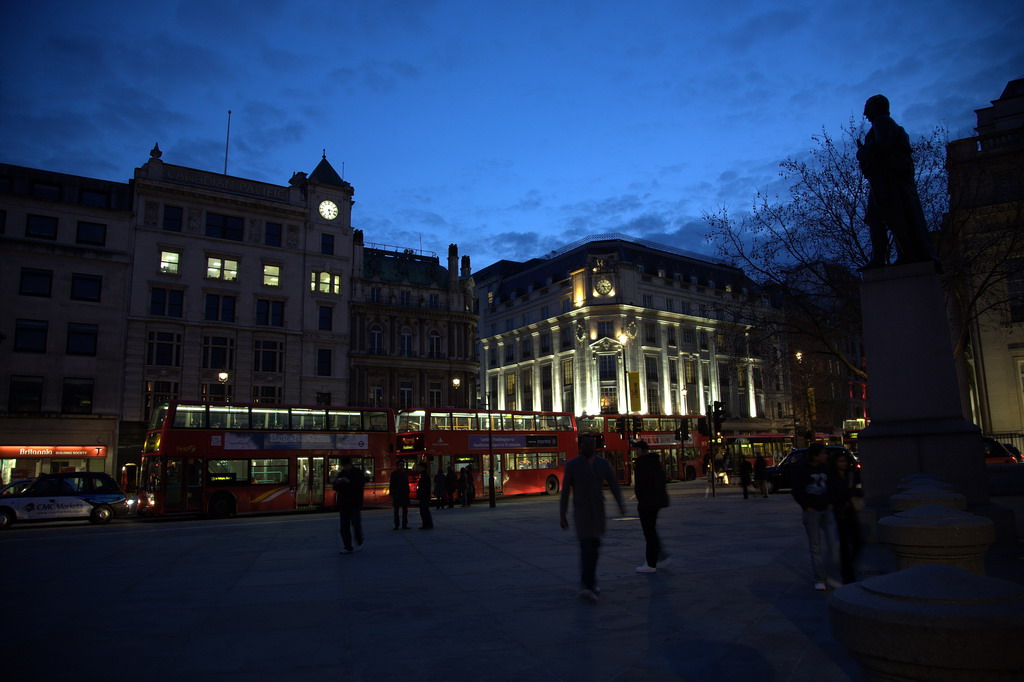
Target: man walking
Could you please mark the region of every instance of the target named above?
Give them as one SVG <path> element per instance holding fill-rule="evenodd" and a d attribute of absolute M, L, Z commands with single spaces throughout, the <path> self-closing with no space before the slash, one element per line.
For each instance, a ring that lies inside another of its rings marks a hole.
<path fill-rule="evenodd" d="M 596 569 L 601 537 L 606 530 L 603 484 L 607 482 L 622 514 L 625 515 L 625 507 L 618 482 L 615 478 L 610 463 L 606 459 L 596 456 L 595 443 L 593 436 L 585 436 L 580 439 L 580 455 L 566 463 L 562 484 L 560 503 L 560 525 L 564 531 L 569 527 L 567 515 L 570 494 L 572 490 L 575 528 L 580 544 L 581 568 L 581 597 L 593 603 L 597 603 Z"/>
<path fill-rule="evenodd" d="M 802 510 L 802 519 L 808 538 L 810 555 L 816 590 L 823 591 L 827 589 L 827 578 L 825 561 L 822 555 L 821 540 L 824 538 L 830 562 L 836 564 L 836 530 L 833 508 L 835 497 L 835 484 L 827 462 L 828 456 L 824 444 L 815 443 L 808 448 L 806 464 L 799 467 L 794 473 L 792 494 Z"/>
<path fill-rule="evenodd" d="M 364 542 L 361 520 L 361 510 L 363 502 L 363 496 L 364 478 L 362 472 L 353 466 L 351 458 L 346 456 L 340 459 L 342 467 L 334 481 L 333 486 L 336 493 L 336 502 L 339 513 L 340 531 L 343 547 L 340 554 L 349 554 L 353 552 L 353 533 L 355 540 L 355 550 L 361 550 Z"/>
<path fill-rule="evenodd" d="M 656 530 L 657 516 L 661 508 L 667 507 L 669 503 L 666 485 L 666 477 L 662 464 L 656 451 L 650 450 L 646 442 L 640 440 L 635 447 L 638 453 L 635 463 L 635 484 L 634 491 L 637 501 L 637 509 L 646 543 L 646 562 L 635 570 L 639 573 L 656 573 L 658 565 L 667 566 L 669 557 L 662 550 L 660 540 Z"/>
<path fill-rule="evenodd" d="M 408 513 L 410 498 L 408 472 L 399 461 L 390 477 L 390 485 L 389 489 L 394 511 L 394 530 L 408 529 Z M 399 515 L 401 509 L 401 526 Z"/>
<path fill-rule="evenodd" d="M 418 462 L 419 478 L 417 489 L 417 497 L 422 525 L 418 528 L 422 530 L 428 530 L 433 528 L 432 516 L 430 508 L 431 494 L 431 481 L 429 468 L 429 464 L 425 461 Z"/>

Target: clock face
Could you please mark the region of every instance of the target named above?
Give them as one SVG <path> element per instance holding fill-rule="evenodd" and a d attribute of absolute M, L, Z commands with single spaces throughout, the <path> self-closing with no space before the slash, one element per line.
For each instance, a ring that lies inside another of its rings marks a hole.
<path fill-rule="evenodd" d="M 333 201 L 325 200 L 320 203 L 319 208 L 319 212 L 322 217 L 328 220 L 332 220 L 336 218 L 339 212 L 337 206 Z"/>
<path fill-rule="evenodd" d="M 606 295 L 612 290 L 613 286 L 611 280 L 605 277 L 602 277 L 597 280 L 595 284 L 595 289 L 598 293 L 602 295 Z"/>

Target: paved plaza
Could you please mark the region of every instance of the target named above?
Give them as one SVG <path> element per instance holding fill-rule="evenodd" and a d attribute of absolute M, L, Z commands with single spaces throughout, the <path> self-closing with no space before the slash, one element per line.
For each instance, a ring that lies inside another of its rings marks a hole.
<path fill-rule="evenodd" d="M 339 556 L 335 513 L 306 513 L 213 520 L 117 520 L 110 525 L 17 526 L 1 536 L 0 574 L 6 587 L 5 670 L 10 679 L 56 680 L 321 680 L 805 680 L 812 682 L 861 679 L 856 664 L 832 637 L 828 621 L 829 593 L 813 591 L 805 537 L 798 510 L 789 494 L 743 500 L 737 487 L 720 488 L 717 498 L 705 498 L 703 482 L 669 484 L 672 505 L 661 514 L 658 527 L 674 563 L 652 575 L 633 571 L 643 560 L 643 539 L 632 499 L 627 517 L 610 519 L 599 562 L 600 604 L 590 604 L 578 599 L 578 547 L 573 532 L 559 529 L 557 497 L 529 497 L 434 512 L 435 530 L 419 531 L 416 509 L 410 509 L 411 530 L 393 531 L 390 509 L 364 511 L 365 550 Z M 867 556 L 871 571 L 889 571 L 887 556 L 876 549 Z"/>

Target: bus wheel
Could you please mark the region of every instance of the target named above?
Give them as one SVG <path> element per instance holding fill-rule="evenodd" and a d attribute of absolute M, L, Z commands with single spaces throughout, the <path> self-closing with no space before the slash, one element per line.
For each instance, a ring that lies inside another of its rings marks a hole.
<path fill-rule="evenodd" d="M 94 508 L 90 515 L 89 520 L 91 523 L 99 525 L 107 523 L 111 520 L 113 513 L 110 507 L 105 505 L 101 505 Z"/>
<path fill-rule="evenodd" d="M 229 495 L 218 495 L 211 499 L 209 506 L 209 516 L 216 518 L 223 518 L 234 514 L 235 510 L 234 500 Z"/>
<path fill-rule="evenodd" d="M 696 479 L 696 470 L 692 467 L 688 466 L 685 467 L 684 478 L 685 481 L 692 481 Z"/>
<path fill-rule="evenodd" d="M 559 482 L 556 476 L 549 476 L 546 480 L 545 485 L 545 489 L 544 494 L 553 495 L 558 494 L 559 490 Z"/>

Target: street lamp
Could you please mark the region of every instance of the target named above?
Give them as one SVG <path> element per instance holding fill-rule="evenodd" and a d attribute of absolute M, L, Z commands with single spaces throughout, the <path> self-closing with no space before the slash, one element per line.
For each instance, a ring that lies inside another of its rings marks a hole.
<path fill-rule="evenodd" d="M 230 377 L 229 373 L 225 371 L 221 371 L 216 375 L 218 381 L 222 387 L 222 400 L 226 403 L 228 398 L 227 394 L 226 385 Z"/>

